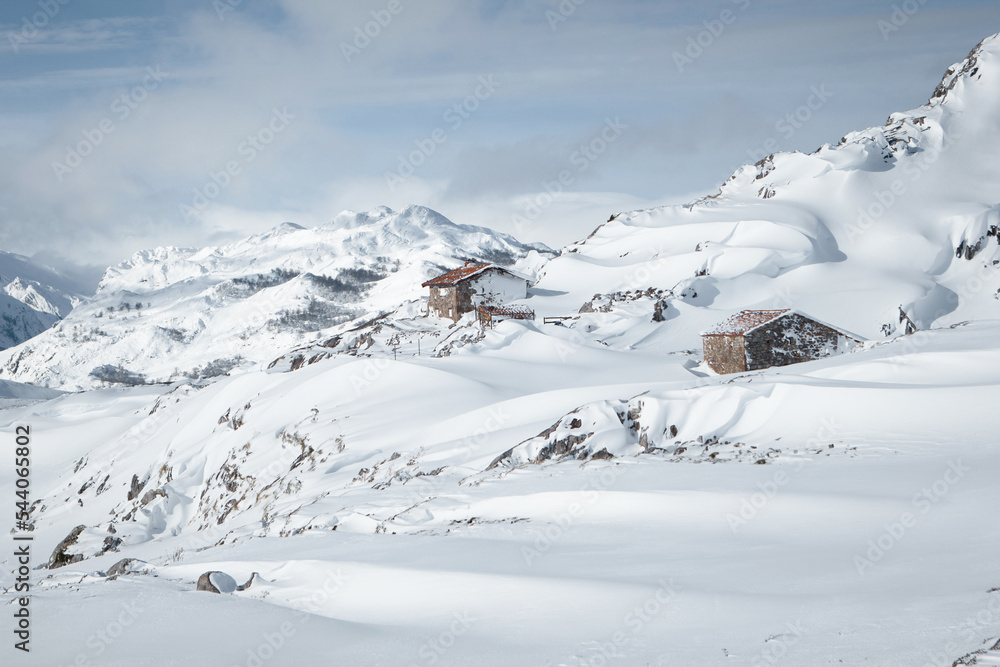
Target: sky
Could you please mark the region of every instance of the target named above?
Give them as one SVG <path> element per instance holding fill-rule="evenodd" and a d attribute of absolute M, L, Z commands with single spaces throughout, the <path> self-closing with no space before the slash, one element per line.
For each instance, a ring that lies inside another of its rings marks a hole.
<path fill-rule="evenodd" d="M 288 221 L 309 227 L 325 223 L 342 211 L 424 204 L 458 223 L 484 225 L 556 248 L 586 235 L 615 212 L 688 201 L 715 191 L 736 168 L 778 150 L 810 151 L 926 102 L 947 67 L 1000 27 L 1000 4 L 993 0 L 617 0 L 134 0 L 9 0 L 0 5 L 0 249 L 27 255 L 89 280 L 138 250 L 163 245 L 200 247 L 230 242 Z"/>

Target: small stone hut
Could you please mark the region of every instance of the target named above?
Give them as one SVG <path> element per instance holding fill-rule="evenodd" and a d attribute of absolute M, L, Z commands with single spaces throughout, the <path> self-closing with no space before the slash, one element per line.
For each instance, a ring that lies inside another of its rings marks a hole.
<path fill-rule="evenodd" d="M 430 287 L 428 314 L 457 321 L 466 313 L 475 311 L 478 306 L 501 304 L 526 297 L 527 293 L 528 280 L 501 267 L 491 264 L 469 263 L 423 283 L 422 287 Z"/>
<path fill-rule="evenodd" d="M 743 310 L 702 335 L 705 362 L 717 373 L 725 374 L 756 370 L 808 361 L 849 349 L 861 341 L 859 337 L 790 309 L 776 310 Z"/>

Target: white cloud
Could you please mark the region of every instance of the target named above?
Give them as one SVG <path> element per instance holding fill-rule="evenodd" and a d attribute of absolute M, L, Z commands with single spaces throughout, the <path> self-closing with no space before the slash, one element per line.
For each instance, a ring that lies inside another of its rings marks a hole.
<path fill-rule="evenodd" d="M 545 15 L 555 2 L 401 2 L 404 10 L 376 30 L 369 25 L 388 4 L 285 0 L 262 15 L 247 1 L 220 20 L 208 2 L 179 18 L 98 19 L 53 25 L 0 81 L 10 112 L 0 112 L 0 131 L 6 159 L 0 167 L 0 248 L 31 254 L 40 250 L 95 262 L 116 262 L 140 247 L 158 244 L 197 245 L 256 231 L 287 219 L 306 225 L 332 218 L 340 210 L 423 203 L 462 223 L 487 224 L 512 233 L 511 218 L 567 165 L 574 150 L 610 118 L 619 117 L 631 128 L 539 217 L 525 239 L 560 244 L 588 233 L 612 213 L 664 201 L 688 201 L 690 192 L 713 189 L 768 136 L 780 114 L 798 105 L 809 84 L 827 82 L 838 94 L 834 102 L 782 148 L 810 149 L 924 100 L 947 64 L 964 56 L 1000 8 L 986 7 L 937 12 L 928 6 L 904 32 L 884 43 L 868 8 L 825 17 L 796 5 L 759 5 L 760 12 L 733 26 L 686 75 L 676 72 L 671 53 L 716 10 L 694 2 L 584 3 L 553 31 Z M 439 126 L 448 136 L 404 184 L 391 189 L 383 176 Z M 446 111 L 476 91 L 480 77 L 492 74 L 503 84 L 455 129 L 444 121 Z M 79 165 L 60 180 L 52 168 L 107 119 L 115 126 Z M 286 109 L 295 119 L 249 162 L 240 146 L 267 126 L 275 109 Z M 230 161 L 241 171 L 191 220 L 180 214 Z M 122 119 L 113 105 L 141 84 L 148 65 L 170 74 Z M 365 28 L 378 35 L 348 59 L 342 50 Z"/>

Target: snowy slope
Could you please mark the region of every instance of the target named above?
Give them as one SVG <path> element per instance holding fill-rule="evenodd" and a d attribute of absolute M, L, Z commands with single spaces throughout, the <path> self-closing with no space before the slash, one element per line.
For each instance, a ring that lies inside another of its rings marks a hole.
<path fill-rule="evenodd" d="M 744 308 L 791 308 L 870 340 L 901 335 L 900 307 L 918 328 L 945 326 L 971 319 L 1000 318 L 1000 37 L 994 36 L 977 46 L 967 59 L 950 68 L 928 104 L 908 112 L 892 114 L 887 125 L 850 134 L 836 145 L 825 145 L 812 154 L 780 153 L 738 170 L 714 196 L 690 204 L 620 214 L 540 268 L 539 279 L 525 302 L 537 315 L 570 318 L 563 323 L 579 338 L 623 350 L 639 349 L 690 356 L 692 368 L 700 359 L 700 334 Z M 338 337 L 322 339 L 285 354 L 277 364 L 311 363 L 337 353 L 414 354 L 420 339 L 424 353 L 447 354 L 475 335 L 471 330 L 442 334 L 416 322 L 389 318 Z"/>
<path fill-rule="evenodd" d="M 455 224 L 427 208 L 410 207 L 396 213 L 384 207 L 367 213 L 344 212 L 327 225 L 308 230 L 290 223 L 230 245 L 200 249 L 162 248 L 142 252 L 107 271 L 95 295 L 43 336 L 0 356 L 0 374 L 14 380 L 73 389 L 99 386 L 103 380 L 128 383 L 217 375 L 243 363 L 265 361 L 321 331 L 333 332 L 396 309 L 422 297 L 422 281 L 471 259 L 510 264 L 548 250 L 541 246 L 522 245 L 511 237 L 482 228 Z"/>
<path fill-rule="evenodd" d="M 992 609 L 998 578 L 988 554 L 1000 547 L 996 531 L 984 529 L 982 509 L 1000 502 L 995 482 L 998 382 L 992 370 L 1000 360 L 996 321 L 923 333 L 848 355 L 775 371 L 693 384 L 680 364 L 663 364 L 655 355 L 566 342 L 562 358 L 552 338 L 516 322 L 502 325 L 464 353 L 441 359 L 328 359 L 294 372 L 246 372 L 201 386 L 181 385 L 164 394 L 151 387 L 85 392 L 4 413 L 4 424 L 31 422 L 52 446 L 37 453 L 37 488 L 48 490 L 36 512 L 36 547 L 42 559 L 78 524 L 87 527 L 68 552 L 88 559 L 39 574 L 37 617 L 66 630 L 67 641 L 40 646 L 39 664 L 69 663 L 80 652 L 99 665 L 132 657 L 139 664 L 239 664 L 287 620 L 296 633 L 270 664 L 323 664 L 322 647 L 335 637 L 338 656 L 354 664 L 596 665 L 612 656 L 619 664 L 842 664 L 912 665 L 936 655 L 955 659 L 999 635 L 1000 615 L 976 621 L 979 611 Z M 617 455 L 613 459 L 488 468 L 497 454 L 535 435 L 575 405 L 605 405 L 645 390 L 638 429 L 582 411 L 580 430 Z M 136 630 L 96 655 L 85 641 L 134 600 L 140 601 Z M 224 571 L 241 583 L 260 573 L 250 589 L 221 597 L 193 592 L 196 579 L 209 570 Z M 636 446 L 644 429 L 676 424 L 686 449 Z M 123 557 L 140 559 L 114 582 L 99 574 Z M 167 642 L 163 623 L 191 640 Z M 9 567 L 0 569 L 0 585 L 10 585 Z M 975 419 L 943 419 L 961 410 Z"/>
<path fill-rule="evenodd" d="M 896 331 L 900 305 L 920 329 L 1000 314 L 1000 235 L 1000 35 L 982 42 L 966 60 L 952 67 L 928 104 L 911 111 L 892 114 L 885 126 L 853 133 L 810 154 L 780 153 L 737 171 L 716 195 L 690 204 L 620 214 L 547 265 L 538 287 L 566 295 L 537 301 L 537 308 L 553 315 L 570 315 L 597 294 L 657 288 L 668 307 L 666 324 L 619 336 L 609 319 L 586 318 L 580 326 L 605 329 L 623 345 L 656 345 L 669 351 L 698 348 L 698 334 L 742 308 L 793 308 L 872 339 Z M 654 300 L 644 300 L 645 314 L 652 314 Z"/>
<path fill-rule="evenodd" d="M 80 359 L 54 332 L 13 352 L 52 358 L 58 383 L 85 382 L 91 363 L 117 363 L 152 376 L 235 353 L 262 362 L 219 376 L 155 386 L 103 388 L 0 409 L 0 430 L 29 422 L 46 444 L 34 451 L 36 563 L 46 559 L 65 536 L 78 533 L 60 557 L 80 561 L 38 572 L 34 611 L 62 640 L 40 645 L 35 664 L 448 665 L 947 665 L 995 646 L 1000 632 L 1000 582 L 992 556 L 1000 547 L 989 510 L 1000 503 L 1000 415 L 997 206 L 1000 129 L 1000 39 L 990 38 L 950 72 L 929 104 L 808 155 L 782 154 L 738 171 L 717 196 L 691 205 L 622 214 L 546 264 L 526 301 L 540 317 L 481 331 L 468 320 L 454 325 L 419 316 L 420 281 L 465 253 L 535 269 L 542 259 L 529 248 L 490 233 L 446 224 L 424 209 L 345 216 L 315 231 L 286 226 L 226 248 L 146 252 L 108 273 L 94 303 L 145 302 L 140 312 L 115 310 L 115 351 L 84 340 Z M 701 364 L 698 334 L 742 307 L 792 307 L 871 338 L 849 354 L 751 373 L 717 376 Z M 321 295 L 305 272 L 334 279 L 358 267 L 388 274 L 353 300 L 325 296 L 325 304 L 377 313 L 313 330 L 314 321 L 288 330 L 252 321 L 253 300 L 263 294 L 267 317 Z M 199 576 L 219 570 L 251 588 L 218 596 L 194 591 Z M 164 350 L 150 343 L 157 326 L 195 334 Z M 132 629 L 108 644 L 94 643 L 126 609 Z M 925 330 L 906 337 L 897 330 L 900 305 Z M 14 376 L 44 380 L 47 366 L 14 368 Z M 13 584 L 10 556 L 0 555 L 0 587 Z M 134 558 L 117 577 L 105 575 L 121 558 Z M 541 322 L 548 315 L 574 316 L 560 326 Z M 0 467 L 0 486 L 10 487 L 13 474 Z"/>
<path fill-rule="evenodd" d="M 82 299 L 82 290 L 73 281 L 46 267 L 41 266 L 22 256 L 0 251 L 0 349 L 10 348 L 40 334 L 69 313 Z"/>

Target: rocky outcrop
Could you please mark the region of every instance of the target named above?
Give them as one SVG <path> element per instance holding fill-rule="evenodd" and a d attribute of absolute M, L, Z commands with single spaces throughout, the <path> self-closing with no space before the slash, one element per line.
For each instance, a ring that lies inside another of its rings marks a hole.
<path fill-rule="evenodd" d="M 231 593 L 235 591 L 237 587 L 236 581 L 231 576 L 220 571 L 209 571 L 200 576 L 197 583 L 197 590 L 207 592 L 218 594 L 225 593 Z"/>
<path fill-rule="evenodd" d="M 259 573 L 253 572 L 247 581 L 243 585 L 238 585 L 233 577 L 221 571 L 209 571 L 200 576 L 197 583 L 197 590 L 207 592 L 218 594 L 240 592 L 249 589 L 256 580 L 260 579 Z"/>
<path fill-rule="evenodd" d="M 82 561 L 84 556 L 78 553 L 69 553 L 69 549 L 78 542 L 79 537 L 86 528 L 86 525 L 78 525 L 55 547 L 46 565 L 47 569 L 54 569 Z"/>
<path fill-rule="evenodd" d="M 109 527 L 106 535 L 96 528 L 92 529 L 84 525 L 78 525 L 55 547 L 45 567 L 53 569 L 80 562 L 88 558 L 101 555 L 110 552 L 117 552 L 123 543 L 123 540 L 115 535 L 114 527 Z M 86 547 L 80 545 L 80 538 L 87 532 L 87 538 Z M 97 542 L 103 537 L 103 542 Z"/>
<path fill-rule="evenodd" d="M 167 494 L 165 490 L 161 488 L 157 488 L 149 490 L 145 493 L 140 501 L 140 505 L 143 506 L 147 505 L 158 497 L 167 497 Z"/>
<path fill-rule="evenodd" d="M 605 444 L 595 447 L 592 441 L 596 433 L 612 432 L 623 445 L 625 434 L 621 432 L 621 426 L 628 418 L 624 401 L 606 401 L 584 406 L 568 414 L 533 438 L 527 440 L 508 450 L 493 460 L 487 470 L 503 467 L 514 467 L 525 464 L 535 464 L 566 459 L 585 460 L 596 458 L 607 459 L 614 457 Z"/>
<path fill-rule="evenodd" d="M 105 574 L 110 579 L 114 579 L 120 576 L 128 573 L 132 571 L 132 566 L 134 563 L 141 562 L 133 558 L 123 558 L 110 567 Z"/>
<path fill-rule="evenodd" d="M 127 496 L 127 500 L 131 501 L 137 498 L 140 494 L 146 483 L 140 481 L 137 475 L 134 474 L 130 485 L 130 489 Z"/>

